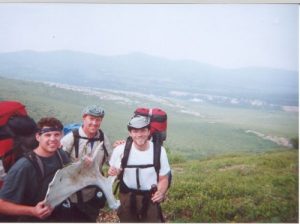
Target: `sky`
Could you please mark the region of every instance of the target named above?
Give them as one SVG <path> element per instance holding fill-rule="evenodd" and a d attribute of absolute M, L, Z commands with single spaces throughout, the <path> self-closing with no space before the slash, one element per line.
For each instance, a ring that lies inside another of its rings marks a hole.
<path fill-rule="evenodd" d="M 116 55 L 140 52 L 175 60 L 189 59 L 225 68 L 258 67 L 266 67 L 277 68 L 299 71 L 299 5 L 295 4 L 100 4 L 32 3 L 28 4 L 20 3 L 1 3 L 0 8 L 0 53 L 24 50 L 46 51 L 63 50 L 70 50 L 86 52 L 102 55 Z"/>

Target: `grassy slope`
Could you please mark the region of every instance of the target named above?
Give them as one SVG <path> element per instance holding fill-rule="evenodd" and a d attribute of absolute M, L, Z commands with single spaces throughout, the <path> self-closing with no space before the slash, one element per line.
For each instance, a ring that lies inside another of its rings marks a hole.
<path fill-rule="evenodd" d="M 245 154 L 222 156 L 214 157 L 210 159 L 184 162 L 173 165 L 174 175 L 172 186 L 169 192 L 167 201 L 162 205 L 169 222 L 298 222 L 298 150 L 286 150 L 272 152 L 253 154 Z"/>
<path fill-rule="evenodd" d="M 183 160 L 177 153 L 192 155 L 194 159 L 207 157 L 211 154 L 227 153 L 241 151 L 268 151 L 278 147 L 273 144 L 245 134 L 240 131 L 240 125 L 247 121 L 242 110 L 215 110 L 211 107 L 203 109 L 210 117 L 205 120 L 186 116 L 168 109 L 169 114 L 168 145 L 171 153 L 169 158 L 173 161 L 174 175 L 173 184 L 169 194 L 169 200 L 163 204 L 169 221 L 178 222 L 296 222 L 298 215 L 298 156 L 297 151 L 289 150 L 271 153 L 229 155 L 210 159 L 177 163 Z M 50 115 L 56 116 L 66 123 L 80 121 L 80 112 L 85 105 L 99 101 L 96 97 L 87 96 L 69 91 L 21 81 L 13 81 L 0 78 L 0 100 L 20 100 L 26 105 L 30 115 L 36 120 L 43 116 Z M 137 104 L 129 106 L 116 104 L 109 101 L 100 100 L 107 113 L 103 127 L 113 140 L 126 136 L 126 122 Z M 222 112 L 237 118 L 236 124 L 229 125 L 229 120 L 223 120 L 216 123 L 208 123 L 209 119 L 216 120 L 217 114 Z M 276 125 L 282 126 L 275 122 L 262 122 L 262 127 L 276 129 Z M 291 127 L 294 134 L 295 121 L 299 118 L 291 118 L 284 127 Z M 246 116 L 261 117 L 258 111 Z M 270 120 L 276 119 L 277 114 L 271 114 Z M 255 125 L 252 118 L 247 122 Z M 286 120 L 284 115 L 280 122 Z M 181 135 L 184 129 L 185 136 Z"/>
<path fill-rule="evenodd" d="M 168 136 L 165 146 L 169 148 L 174 152 L 179 153 L 188 158 L 203 158 L 211 155 L 236 152 L 253 152 L 270 151 L 279 146 L 269 141 L 261 139 L 253 134 L 247 134 L 244 130 L 251 129 L 268 134 L 289 137 L 294 137 L 298 136 L 298 115 L 278 112 L 271 112 L 233 108 L 217 107 L 210 105 L 200 105 L 184 102 L 180 102 L 180 104 L 185 104 L 186 108 L 200 112 L 205 117 L 197 117 L 190 115 L 179 113 L 177 109 L 138 98 L 133 98 L 139 103 L 123 104 L 98 98 L 94 96 L 86 95 L 68 90 L 52 87 L 37 83 L 4 79 L 0 77 L 0 100 L 19 100 L 25 104 L 30 115 L 36 120 L 43 116 L 52 115 L 57 117 L 65 123 L 76 122 L 81 122 L 80 113 L 83 107 L 89 104 L 95 103 L 99 103 L 105 108 L 106 114 L 102 127 L 108 135 L 112 141 L 122 138 L 127 137 L 126 124 L 129 118 L 136 107 L 146 106 L 147 107 L 160 107 L 164 109 L 168 112 Z"/>

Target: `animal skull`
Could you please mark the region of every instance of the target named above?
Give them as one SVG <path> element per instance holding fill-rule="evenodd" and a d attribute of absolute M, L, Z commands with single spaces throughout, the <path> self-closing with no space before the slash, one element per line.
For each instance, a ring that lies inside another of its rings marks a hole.
<path fill-rule="evenodd" d="M 49 185 L 45 199 L 46 203 L 47 204 L 54 208 L 56 206 L 66 199 L 71 195 L 81 189 L 89 185 L 95 185 L 101 188 L 105 195 L 110 208 L 116 210 L 120 205 L 119 200 L 116 200 L 113 194 L 112 186 L 114 181 L 116 177 L 114 176 L 104 177 L 99 170 L 101 164 L 104 156 L 104 152 L 102 149 L 103 141 L 94 151 L 92 156 L 93 160 L 91 166 L 85 166 L 83 160 L 78 161 L 70 164 L 63 168 L 57 171 L 53 179 Z"/>

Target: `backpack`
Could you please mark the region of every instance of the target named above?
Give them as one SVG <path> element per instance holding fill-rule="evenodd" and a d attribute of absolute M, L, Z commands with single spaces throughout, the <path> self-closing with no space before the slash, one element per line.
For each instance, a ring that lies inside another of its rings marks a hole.
<path fill-rule="evenodd" d="M 150 134 L 149 138 L 152 139 L 154 149 L 153 152 L 154 153 L 153 158 L 153 165 L 142 165 L 142 168 L 151 167 L 149 166 L 154 166 L 157 176 L 157 182 L 159 178 L 160 163 L 161 147 L 166 139 L 167 120 L 167 116 L 166 112 L 158 108 L 149 109 L 147 108 L 137 108 L 134 112 L 134 116 L 140 115 L 150 117 Z M 124 154 L 122 159 L 121 161 L 121 165 L 122 171 L 119 177 L 120 181 L 123 177 L 124 169 L 125 168 L 129 165 L 127 165 L 130 152 L 133 141 L 131 137 L 128 137 L 125 144 Z M 172 177 L 171 171 L 168 175 L 169 183 L 168 187 L 170 187 L 171 183 Z M 121 183 L 121 188 L 124 187 Z"/>
<path fill-rule="evenodd" d="M 167 128 L 167 116 L 166 112 L 158 108 L 148 109 L 150 108 L 138 108 L 134 111 L 134 115 L 149 116 L 150 118 L 150 138 L 156 138 L 152 141 L 154 142 L 159 141 L 162 146 L 163 142 L 164 141 L 165 141 L 167 136 L 166 132 Z"/>
<path fill-rule="evenodd" d="M 79 123 L 71 123 L 69 124 L 64 125 L 63 131 L 64 133 L 64 135 L 66 135 L 70 132 L 75 129 L 78 129 L 83 125 Z"/>
<path fill-rule="evenodd" d="M 38 143 L 35 138 L 35 134 L 37 130 L 37 126 L 34 120 L 28 116 L 25 106 L 21 103 L 16 101 L 1 101 L 0 104 L 0 189 L 2 185 L 4 177 L 11 167 L 23 154 L 28 152 L 32 150 L 37 147 Z"/>

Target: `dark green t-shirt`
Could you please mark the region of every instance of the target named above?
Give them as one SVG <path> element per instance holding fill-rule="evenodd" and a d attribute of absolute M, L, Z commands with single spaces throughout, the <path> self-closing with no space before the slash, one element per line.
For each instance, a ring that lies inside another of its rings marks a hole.
<path fill-rule="evenodd" d="M 33 206 L 44 199 L 46 194 L 47 190 L 49 184 L 53 178 L 57 170 L 61 168 L 61 162 L 56 152 L 53 156 L 49 157 L 40 157 L 41 160 L 44 166 L 44 178 L 39 174 L 34 166 L 31 161 L 24 157 L 19 159 L 13 166 L 9 171 L 5 177 L 3 186 L 0 191 L 0 198 L 4 200 L 18 204 L 29 205 Z M 67 164 L 69 161 L 67 154 L 62 150 L 58 150 L 63 160 L 63 164 Z"/>

